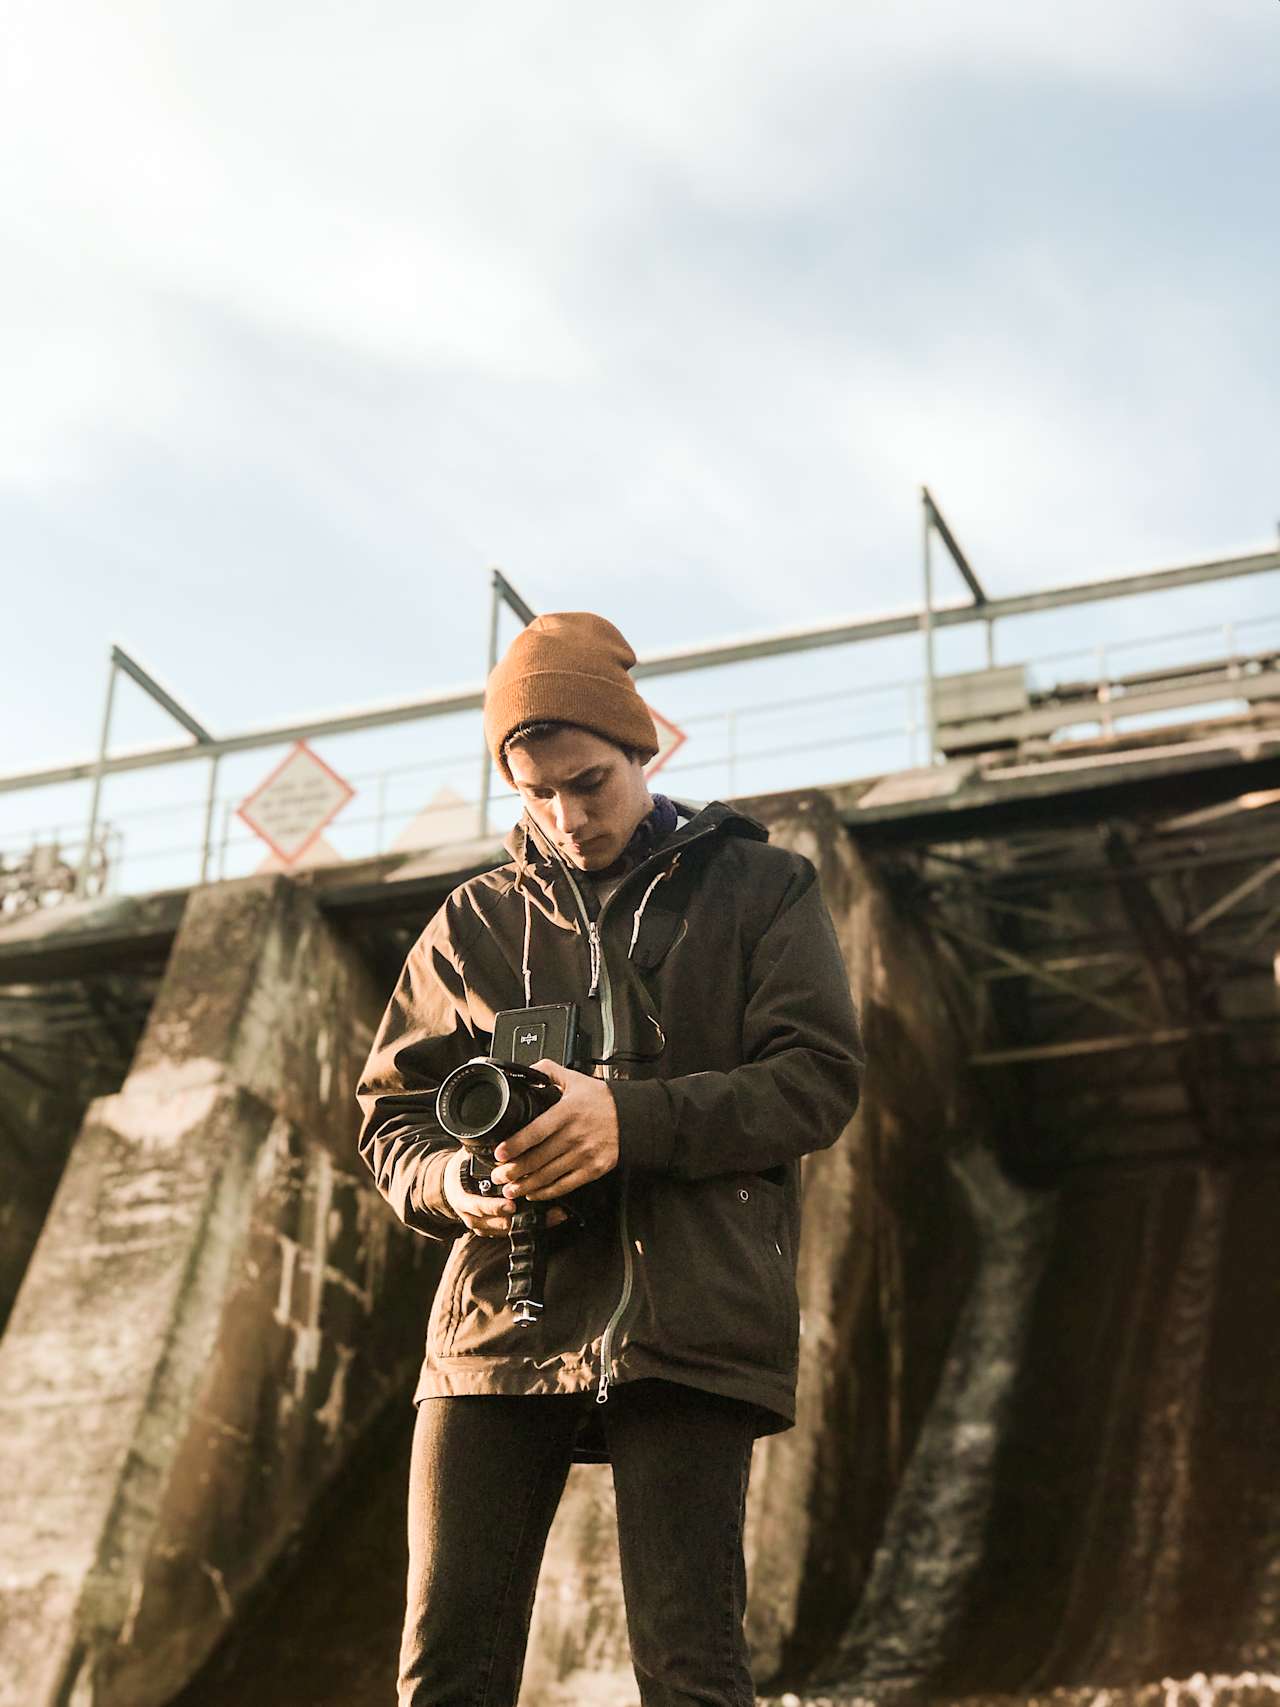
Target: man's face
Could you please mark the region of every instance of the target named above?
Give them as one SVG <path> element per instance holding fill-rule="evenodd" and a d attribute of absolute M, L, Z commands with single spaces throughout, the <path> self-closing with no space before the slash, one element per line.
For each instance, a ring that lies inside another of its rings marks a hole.
<path fill-rule="evenodd" d="M 652 806 L 640 761 L 605 739 L 584 730 L 567 727 L 507 749 L 507 765 L 529 815 L 570 864 L 584 871 L 603 870 L 617 859 Z"/>

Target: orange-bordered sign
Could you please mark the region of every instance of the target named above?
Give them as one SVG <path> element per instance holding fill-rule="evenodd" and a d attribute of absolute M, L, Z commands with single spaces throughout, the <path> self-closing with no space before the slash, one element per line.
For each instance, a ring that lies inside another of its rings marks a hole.
<path fill-rule="evenodd" d="M 237 815 L 261 838 L 285 865 L 296 863 L 357 791 L 324 762 L 303 740 L 296 743 L 274 769 L 237 808 Z"/>
<path fill-rule="evenodd" d="M 649 705 L 649 710 L 654 722 L 659 741 L 658 751 L 645 768 L 645 776 L 651 778 L 677 752 L 687 739 L 686 734 L 673 723 L 657 711 L 653 706 Z"/>

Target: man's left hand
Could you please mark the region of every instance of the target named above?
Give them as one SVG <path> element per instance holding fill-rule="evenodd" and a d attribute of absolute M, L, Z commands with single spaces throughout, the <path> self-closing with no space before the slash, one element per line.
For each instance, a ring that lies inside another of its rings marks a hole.
<path fill-rule="evenodd" d="M 508 1197 L 525 1197 L 534 1201 L 558 1198 L 616 1168 L 620 1156 L 616 1104 L 605 1082 L 545 1059 L 533 1065 L 560 1088 L 562 1094 L 555 1105 L 497 1147 L 493 1177 Z"/>

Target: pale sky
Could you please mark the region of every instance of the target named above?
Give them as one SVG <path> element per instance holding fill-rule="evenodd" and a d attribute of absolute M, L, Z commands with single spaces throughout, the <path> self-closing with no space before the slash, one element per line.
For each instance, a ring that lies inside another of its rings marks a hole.
<path fill-rule="evenodd" d="M 0 659 L 0 772 L 88 754 L 95 746 L 110 642 L 135 651 L 215 732 L 479 682 L 487 632 L 487 567 L 499 563 L 537 609 L 599 608 L 644 651 L 907 605 L 919 596 L 918 484 L 927 480 L 993 593 L 1267 547 L 1280 514 L 1280 366 L 1277 331 L 1280 8 L 1273 0 L 1068 0 L 1062 5 L 651 0 L 644 6 L 247 3 L 243 0 L 5 0 L 0 58 L 0 530 L 5 564 Z M 1139 606 L 1103 606 L 1001 636 L 1003 658 L 1280 612 L 1280 585 L 1270 576 Z M 919 649 L 897 645 L 670 683 L 662 702 L 675 715 L 918 672 Z M 3 836 L 76 814 L 78 795 L 0 797 Z M 326 755 L 365 773 L 424 748 L 422 730 Z M 120 742 L 164 738 L 168 728 L 131 690 L 121 697 Z M 150 790 L 198 797 L 204 784 L 191 767 Z M 945 667 L 977 662 L 972 637 L 949 643 Z M 257 754 L 227 785 L 248 787 L 274 761 Z"/>

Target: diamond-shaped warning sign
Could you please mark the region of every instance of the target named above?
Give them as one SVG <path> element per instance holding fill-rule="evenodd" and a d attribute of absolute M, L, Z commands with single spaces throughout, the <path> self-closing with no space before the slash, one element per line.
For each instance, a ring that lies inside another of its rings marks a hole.
<path fill-rule="evenodd" d="M 324 829 L 352 798 L 356 791 L 311 750 L 304 741 L 299 741 L 263 782 L 237 807 L 237 815 L 270 846 L 279 859 L 287 865 L 295 864 Z"/>
<path fill-rule="evenodd" d="M 685 742 L 688 736 L 649 704 L 648 708 L 653 719 L 659 742 L 658 752 L 645 768 L 645 776 L 651 778 L 672 756 Z"/>

